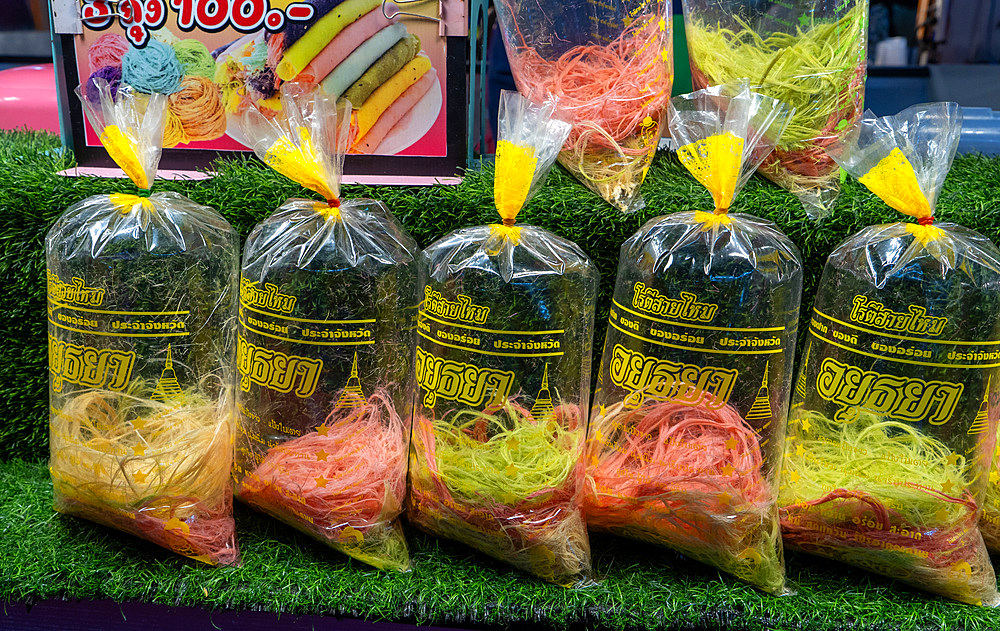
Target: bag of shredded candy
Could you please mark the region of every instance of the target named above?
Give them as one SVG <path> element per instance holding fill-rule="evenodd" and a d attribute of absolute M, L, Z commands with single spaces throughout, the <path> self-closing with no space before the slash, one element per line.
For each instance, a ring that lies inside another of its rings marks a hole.
<path fill-rule="evenodd" d="M 91 100 L 78 90 L 88 118 L 109 153 L 133 181 L 141 194 L 94 195 L 68 208 L 46 235 L 49 339 L 50 461 L 55 509 L 135 534 L 181 554 L 213 565 L 238 564 L 229 472 L 232 464 L 234 323 L 239 236 L 218 212 L 173 192 L 149 193 L 160 157 L 167 98 L 119 89 L 114 99 L 105 80 L 96 81 Z"/>

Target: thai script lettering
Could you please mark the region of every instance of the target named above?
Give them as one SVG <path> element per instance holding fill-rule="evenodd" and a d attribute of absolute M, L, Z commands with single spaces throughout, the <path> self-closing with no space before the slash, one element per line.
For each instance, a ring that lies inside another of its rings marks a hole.
<path fill-rule="evenodd" d="M 514 379 L 514 372 L 482 368 L 472 364 L 442 359 L 417 347 L 415 371 L 418 385 L 425 391 L 423 403 L 426 408 L 433 408 L 438 398 L 454 401 L 476 407 L 482 406 L 489 397 L 489 404 L 499 404 L 505 401 L 509 395 Z"/>
<path fill-rule="evenodd" d="M 100 349 L 68 343 L 48 335 L 49 369 L 53 376 L 52 388 L 57 392 L 61 392 L 65 382 L 73 383 L 92 388 L 106 388 L 113 391 L 121 391 L 129 384 L 136 359 L 136 352 L 107 349 Z"/>
<path fill-rule="evenodd" d="M 661 400 L 668 400 L 684 405 L 703 405 L 709 409 L 720 409 L 725 406 L 733 390 L 738 374 L 737 369 L 726 369 L 709 366 L 704 367 L 648 357 L 639 352 L 630 350 L 619 344 L 614 347 L 610 364 L 610 377 L 613 383 L 633 393 L 625 400 L 628 407 L 638 407 L 645 397 Z"/>
<path fill-rule="evenodd" d="M 948 318 L 931 316 L 927 315 L 926 308 L 915 305 L 909 305 L 906 313 L 895 312 L 886 308 L 883 304 L 862 295 L 856 295 L 853 300 L 853 308 L 849 317 L 852 321 L 885 330 L 911 334 L 935 336 L 940 335 L 948 322 Z"/>
<path fill-rule="evenodd" d="M 47 289 L 48 295 L 53 301 L 79 304 L 94 307 L 102 305 L 106 292 L 105 288 L 87 287 L 84 280 L 76 277 L 72 278 L 71 283 L 63 283 L 58 276 L 47 269 Z"/>
<path fill-rule="evenodd" d="M 677 299 L 667 297 L 654 288 L 647 288 L 644 283 L 639 282 L 634 285 L 634 290 L 632 302 L 633 307 L 647 313 L 678 319 L 708 323 L 712 321 L 718 310 L 718 305 L 698 302 L 696 294 L 681 291 Z"/>
<path fill-rule="evenodd" d="M 486 323 L 491 308 L 473 304 L 471 298 L 463 294 L 459 294 L 454 302 L 443 297 L 440 292 L 434 290 L 429 286 L 425 286 L 424 293 L 425 297 L 424 304 L 424 311 L 431 314 L 450 319 L 481 324 Z"/>
<path fill-rule="evenodd" d="M 311 396 L 317 386 L 323 366 L 323 360 L 286 354 L 253 345 L 242 336 L 238 336 L 237 364 L 241 377 L 241 390 L 248 391 L 252 383 L 283 393 L 291 392 L 302 398 Z"/>
<path fill-rule="evenodd" d="M 859 410 L 904 421 L 915 422 L 926 421 L 937 426 L 948 421 L 954 412 L 964 388 L 963 384 L 940 381 L 927 381 L 864 370 L 838 361 L 832 358 L 825 358 L 821 364 L 816 383 L 816 390 L 823 399 L 843 406 L 835 415 L 836 420 L 847 423 L 855 421 Z"/>
<path fill-rule="evenodd" d="M 240 283 L 240 301 L 247 306 L 254 306 L 282 313 L 292 313 L 298 297 L 280 293 L 278 287 L 271 283 L 264 283 L 264 289 L 259 289 L 257 281 L 253 281 L 241 276 Z"/>

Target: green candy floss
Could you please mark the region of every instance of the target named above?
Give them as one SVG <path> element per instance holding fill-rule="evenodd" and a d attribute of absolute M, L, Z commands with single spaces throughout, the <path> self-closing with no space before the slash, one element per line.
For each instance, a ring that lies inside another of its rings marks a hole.
<path fill-rule="evenodd" d="M 215 76 L 216 64 L 207 47 L 200 41 L 193 39 L 183 39 L 172 45 L 178 61 L 182 67 L 184 76 L 197 76 L 211 79 Z"/>

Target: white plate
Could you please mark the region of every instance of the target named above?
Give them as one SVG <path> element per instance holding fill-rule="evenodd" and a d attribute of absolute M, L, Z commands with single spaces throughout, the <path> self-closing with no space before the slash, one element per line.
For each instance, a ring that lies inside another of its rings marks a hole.
<path fill-rule="evenodd" d="M 410 122 L 404 129 L 397 124 L 383 139 L 375 151 L 374 155 L 394 155 L 408 148 L 422 138 L 431 128 L 437 119 L 443 105 L 440 83 L 440 78 L 436 76 L 433 84 L 429 90 L 405 116 L 410 116 Z"/>
<path fill-rule="evenodd" d="M 443 103 L 440 84 L 440 77 L 436 76 L 433 85 L 411 110 L 410 123 L 403 129 L 397 124 L 382 141 L 373 155 L 394 155 L 408 148 L 422 138 L 431 128 L 439 116 Z M 235 141 L 249 148 L 249 142 L 239 126 L 236 113 L 226 112 L 227 126 L 226 134 Z M 219 56 L 219 63 L 256 36 L 251 34 L 236 41 Z"/>

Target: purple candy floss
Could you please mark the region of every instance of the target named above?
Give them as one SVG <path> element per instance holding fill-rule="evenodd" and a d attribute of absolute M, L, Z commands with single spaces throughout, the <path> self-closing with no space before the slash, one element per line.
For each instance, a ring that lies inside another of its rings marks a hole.
<path fill-rule="evenodd" d="M 100 78 L 105 79 L 108 83 L 112 98 L 115 99 L 121 82 L 122 74 L 120 67 L 110 66 L 105 66 L 92 73 L 87 82 L 85 91 L 88 102 L 95 103 L 99 103 L 99 94 L 94 80 Z"/>

